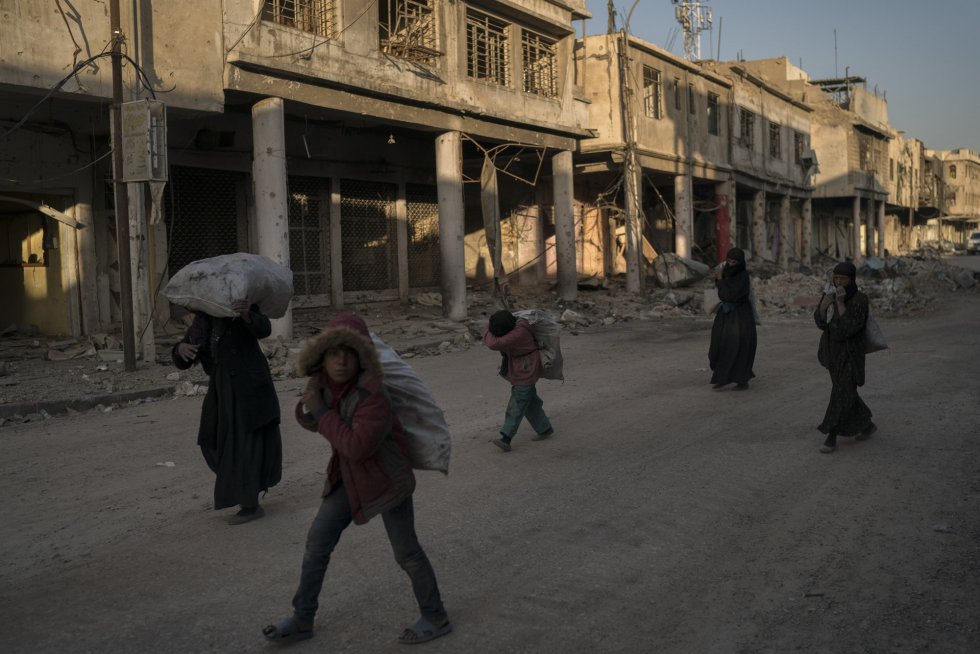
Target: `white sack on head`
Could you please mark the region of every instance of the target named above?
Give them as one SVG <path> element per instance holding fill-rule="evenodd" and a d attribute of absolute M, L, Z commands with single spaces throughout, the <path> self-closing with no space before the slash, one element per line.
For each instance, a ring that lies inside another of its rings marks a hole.
<path fill-rule="evenodd" d="M 393 411 L 402 425 L 406 434 L 409 456 L 413 468 L 421 470 L 436 470 L 448 474 L 451 445 L 451 435 L 442 410 L 436 403 L 430 392 L 414 370 L 388 345 L 376 334 L 372 332 L 371 337 L 379 356 L 383 371 L 385 387 L 391 400 Z"/>
<path fill-rule="evenodd" d="M 215 317 L 233 317 L 237 315 L 230 307 L 235 301 L 245 300 L 257 305 L 262 313 L 269 318 L 279 318 L 285 315 L 293 293 L 293 275 L 291 270 L 264 256 L 247 253 L 234 253 L 191 262 L 173 275 L 162 293 L 172 303 L 194 311 L 201 311 Z"/>

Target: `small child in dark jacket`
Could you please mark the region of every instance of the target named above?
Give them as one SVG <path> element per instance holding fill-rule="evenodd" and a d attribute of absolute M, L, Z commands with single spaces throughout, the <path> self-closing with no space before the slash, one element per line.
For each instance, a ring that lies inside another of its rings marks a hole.
<path fill-rule="evenodd" d="M 501 310 L 492 315 L 483 335 L 483 342 L 489 349 L 501 352 L 502 360 L 500 375 L 512 384 L 511 395 L 506 411 L 504 423 L 500 431 L 501 437 L 492 442 L 505 452 L 511 451 L 511 442 L 522 420 L 525 416 L 536 433 L 532 440 L 543 440 L 555 433 L 543 407 L 543 403 L 536 391 L 535 385 L 541 374 L 541 359 L 535 341 L 532 327 L 526 320 L 518 319 L 509 311 Z"/>

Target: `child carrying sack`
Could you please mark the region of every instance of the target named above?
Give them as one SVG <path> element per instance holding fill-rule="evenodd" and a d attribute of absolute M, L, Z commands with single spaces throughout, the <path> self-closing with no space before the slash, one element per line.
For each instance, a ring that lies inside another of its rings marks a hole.
<path fill-rule="evenodd" d="M 541 378 L 556 380 L 564 380 L 563 373 L 563 359 L 560 347 L 559 324 L 546 312 L 537 308 L 512 312 L 516 318 L 526 320 L 532 328 L 536 345 L 539 351 L 542 365 Z"/>
<path fill-rule="evenodd" d="M 399 355 L 376 334 L 371 331 L 370 336 L 379 356 L 383 371 L 385 388 L 391 400 L 393 410 L 404 428 L 412 467 L 419 470 L 436 470 L 448 475 L 449 462 L 451 450 L 451 435 L 442 410 L 436 403 L 430 392 L 411 366 L 406 363 Z"/>

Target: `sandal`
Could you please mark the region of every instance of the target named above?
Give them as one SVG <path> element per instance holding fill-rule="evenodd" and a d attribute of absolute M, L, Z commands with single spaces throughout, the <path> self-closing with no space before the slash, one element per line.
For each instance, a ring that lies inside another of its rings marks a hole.
<path fill-rule="evenodd" d="M 312 626 L 303 630 L 300 624 L 295 618 L 291 617 L 281 621 L 274 625 L 268 625 L 262 629 L 262 633 L 267 640 L 280 644 L 291 644 L 291 643 L 312 638 L 314 634 Z"/>
<path fill-rule="evenodd" d="M 405 644 L 418 644 L 430 641 L 447 634 L 452 631 L 452 626 L 448 619 L 440 626 L 435 625 L 424 617 L 420 617 L 418 621 L 413 625 L 405 628 L 403 632 L 398 638 L 398 642 Z"/>

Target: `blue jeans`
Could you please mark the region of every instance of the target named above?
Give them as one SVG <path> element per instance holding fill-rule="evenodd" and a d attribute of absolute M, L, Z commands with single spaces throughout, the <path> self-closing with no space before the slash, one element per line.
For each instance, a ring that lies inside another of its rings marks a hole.
<path fill-rule="evenodd" d="M 536 388 L 533 384 L 529 386 L 512 386 L 510 399 L 506 411 L 504 424 L 500 431 L 504 438 L 509 441 L 516 433 L 522 419 L 526 417 L 529 423 L 536 433 L 541 434 L 547 432 L 552 429 L 551 423 L 543 410 L 543 402 L 536 392 Z"/>
<path fill-rule="evenodd" d="M 341 485 L 324 498 L 308 533 L 299 586 L 293 598 L 294 616 L 301 622 L 312 625 L 318 606 L 318 598 L 332 552 L 339 541 L 342 532 L 353 520 L 346 489 Z M 397 562 L 408 575 L 422 615 L 435 625 L 446 619 L 447 615 L 442 603 L 434 572 L 428 559 L 416 538 L 412 497 L 408 498 L 398 506 L 381 515 Z"/>

